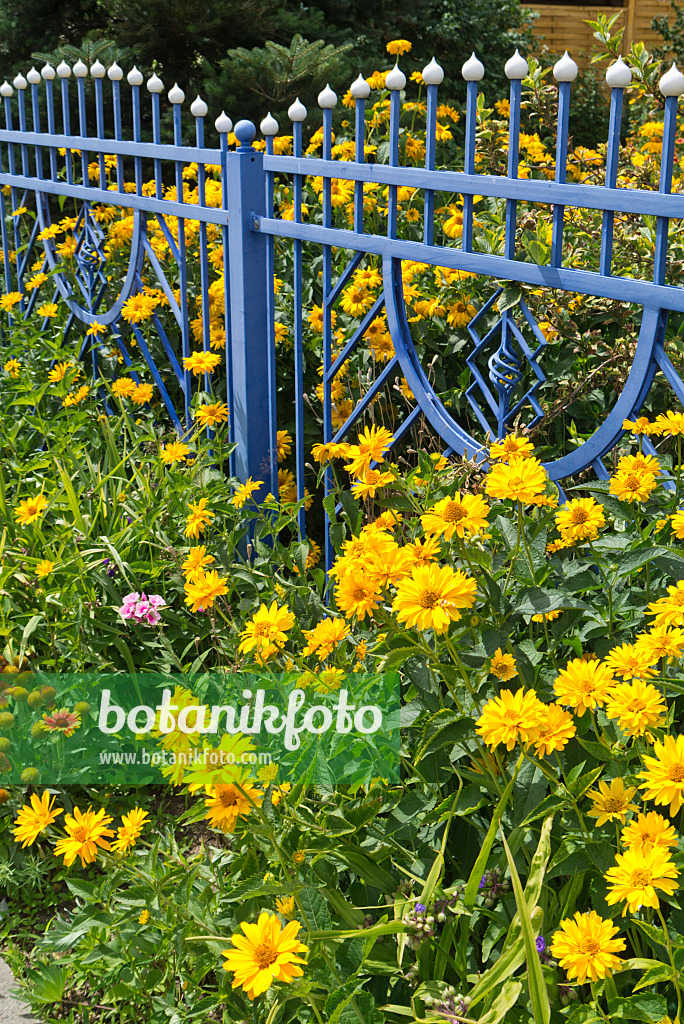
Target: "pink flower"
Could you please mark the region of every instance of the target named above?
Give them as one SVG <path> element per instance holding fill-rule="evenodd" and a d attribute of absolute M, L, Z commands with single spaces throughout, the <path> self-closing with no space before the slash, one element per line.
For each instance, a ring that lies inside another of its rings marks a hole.
<path fill-rule="evenodd" d="M 161 595 L 152 595 L 148 596 L 144 593 L 131 593 L 124 598 L 122 606 L 118 610 L 123 619 L 132 619 L 138 623 L 145 622 L 152 627 L 162 621 L 157 609 L 165 606 L 166 602 Z"/>

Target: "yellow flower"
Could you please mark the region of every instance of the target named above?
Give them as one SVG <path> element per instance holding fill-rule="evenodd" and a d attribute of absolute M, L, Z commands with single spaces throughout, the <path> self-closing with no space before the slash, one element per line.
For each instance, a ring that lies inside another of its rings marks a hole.
<path fill-rule="evenodd" d="M 635 648 L 639 653 L 643 652 L 645 658 L 658 660 L 663 657 L 674 658 L 681 658 L 684 647 L 684 630 L 677 628 L 668 629 L 667 626 L 661 626 L 655 625 L 650 631 L 638 635 Z"/>
<path fill-rule="evenodd" d="M 582 717 L 587 709 L 593 709 L 606 703 L 611 686 L 615 683 L 610 667 L 595 660 L 587 661 L 581 658 L 570 660 L 565 670 L 561 670 L 554 684 L 554 691 L 559 703 L 575 708 L 578 717 Z"/>
<path fill-rule="evenodd" d="M 684 580 L 679 580 L 675 585 L 667 587 L 668 595 L 649 604 L 646 614 L 655 616 L 654 625 L 659 627 L 668 626 L 679 626 L 684 624 Z"/>
<path fill-rule="evenodd" d="M 21 302 L 23 298 L 23 294 L 20 292 L 11 292 L 0 296 L 0 309 L 8 313 L 13 307 Z"/>
<path fill-rule="evenodd" d="M 117 831 L 117 838 L 111 845 L 111 850 L 117 852 L 125 853 L 134 846 L 143 829 L 149 814 L 140 808 L 134 808 L 127 814 L 122 815 L 122 825 Z"/>
<path fill-rule="evenodd" d="M 140 382 L 130 396 L 132 401 L 136 405 L 142 405 L 151 401 L 153 396 L 154 390 L 152 385 Z"/>
<path fill-rule="evenodd" d="M 509 462 L 511 458 L 523 458 L 530 457 L 534 451 L 534 447 L 531 441 L 527 438 L 509 434 L 502 441 L 498 441 L 491 445 L 490 450 L 490 457 L 494 460 L 505 462 Z"/>
<path fill-rule="evenodd" d="M 645 473 L 649 473 L 655 476 L 661 475 L 662 471 L 659 461 L 653 456 L 639 453 L 636 455 L 627 455 L 620 458 L 617 464 L 617 471 L 629 473 L 635 472 L 639 474 Z"/>
<path fill-rule="evenodd" d="M 263 649 L 272 644 L 283 645 L 287 640 L 286 631 L 290 630 L 295 623 L 295 615 L 287 608 L 278 606 L 277 602 L 273 601 L 269 608 L 264 602 L 240 634 L 241 640 L 239 650 L 244 653 L 249 652 L 255 648 Z"/>
<path fill-rule="evenodd" d="M 185 603 L 189 605 L 192 612 L 205 611 L 213 606 L 215 599 L 228 593 L 227 579 L 219 577 L 218 571 L 212 570 L 208 572 L 196 572 L 186 578 L 185 589 L 186 594 Z"/>
<path fill-rule="evenodd" d="M 105 325 L 97 322 L 92 322 L 86 331 L 86 336 L 96 337 L 100 334 L 105 333 L 107 329 Z"/>
<path fill-rule="evenodd" d="M 480 495 L 461 494 L 457 491 L 453 497 L 442 499 L 426 513 L 420 516 L 424 532 L 428 536 L 442 536 L 449 541 L 455 532 L 462 539 L 466 533 L 472 534 L 487 527 L 487 518 L 490 508 Z"/>
<path fill-rule="evenodd" d="M 9 360 L 4 365 L 4 370 L 9 374 L 11 378 L 16 379 L 19 377 L 19 371 L 21 368 L 21 364 L 18 359 L 14 358 Z"/>
<path fill-rule="evenodd" d="M 573 543 L 582 540 L 594 540 L 598 535 L 599 529 L 605 526 L 605 518 L 602 505 L 596 502 L 594 497 L 571 499 L 565 506 L 556 513 L 555 520 L 558 529 L 564 539 L 571 539 Z"/>
<path fill-rule="evenodd" d="M 658 434 L 665 434 L 669 436 L 676 436 L 684 434 L 684 414 L 668 411 L 667 413 L 658 415 L 652 426 L 652 432 Z"/>
<path fill-rule="evenodd" d="M 234 972 L 233 988 L 241 987 L 251 1001 L 266 991 L 274 981 L 291 983 L 294 978 L 303 976 L 303 969 L 298 965 L 307 963 L 298 954 L 308 953 L 308 947 L 296 939 L 301 925 L 296 921 L 291 921 L 283 929 L 277 916 L 262 912 L 256 925 L 245 922 L 240 923 L 245 937 L 238 934 L 232 936 L 231 941 L 235 949 L 222 951 L 226 959 L 223 965 L 225 970 Z"/>
<path fill-rule="evenodd" d="M 500 744 L 505 745 L 508 751 L 512 750 L 518 740 L 525 745 L 537 739 L 538 729 L 544 710 L 543 705 L 532 690 L 526 691 L 520 689 L 514 693 L 509 690 L 502 690 L 499 696 L 490 700 L 486 703 L 476 724 L 476 730 L 485 743 L 493 749 Z"/>
<path fill-rule="evenodd" d="M 35 571 L 35 575 L 40 578 L 43 578 L 49 575 L 52 571 L 56 563 L 47 559 L 42 559 L 36 566 Z"/>
<path fill-rule="evenodd" d="M 290 453 L 292 448 L 292 436 L 285 430 L 277 431 L 277 458 L 279 462 L 283 461 Z"/>
<path fill-rule="evenodd" d="M 658 908 L 660 904 L 655 889 L 659 889 L 671 896 L 678 887 L 678 871 L 669 857 L 669 851 L 661 847 L 652 847 L 648 850 L 631 847 L 623 854 L 616 854 L 616 865 L 608 870 L 604 876 L 609 885 L 606 900 L 609 906 L 624 901 L 623 917 L 628 912 L 635 913 L 644 906 Z"/>
<path fill-rule="evenodd" d="M 636 787 L 625 787 L 621 778 L 612 779 L 609 787 L 605 782 L 599 781 L 599 790 L 592 790 L 587 793 L 588 798 L 593 799 L 593 805 L 588 815 L 597 818 L 597 826 L 601 826 L 607 822 L 619 819 L 624 825 L 628 811 L 638 811 L 638 807 L 630 802 L 636 792 Z"/>
<path fill-rule="evenodd" d="M 553 621 L 558 618 L 562 613 L 561 609 L 547 613 L 543 613 L 537 614 L 531 616 L 531 621 L 538 622 Z"/>
<path fill-rule="evenodd" d="M 501 681 L 507 681 L 513 678 L 518 674 L 514 657 L 509 653 L 503 653 L 499 647 L 490 661 L 490 666 L 489 673 L 497 678 Z"/>
<path fill-rule="evenodd" d="M 643 761 L 645 770 L 639 773 L 639 778 L 646 780 L 638 787 L 644 791 L 644 799 L 653 800 L 660 805 L 669 804 L 669 816 L 674 816 L 679 810 L 684 802 L 683 796 L 684 788 L 684 735 L 666 736 L 662 742 L 656 741 L 653 748 L 653 756 L 644 756 Z"/>
<path fill-rule="evenodd" d="M 577 912 L 573 918 L 564 919 L 554 935 L 550 948 L 551 955 L 558 960 L 560 965 L 566 972 L 569 979 L 576 979 L 581 984 L 587 980 L 596 981 L 608 977 L 621 966 L 622 960 L 614 954 L 625 949 L 625 939 L 615 937 L 620 929 L 609 920 L 604 920 L 593 910 L 584 914 Z"/>
<path fill-rule="evenodd" d="M 384 453 L 394 441 L 394 436 L 386 428 L 373 425 L 369 428 L 367 427 L 357 437 L 357 445 L 350 445 L 347 454 L 351 458 L 351 462 L 345 466 L 345 470 L 351 475 L 355 476 L 365 473 L 370 467 L 372 461 L 383 461 Z"/>
<path fill-rule="evenodd" d="M 196 376 L 212 373 L 221 362 L 222 358 L 220 354 L 202 350 L 193 353 L 189 356 L 183 358 L 183 368 L 190 371 Z"/>
<path fill-rule="evenodd" d="M 306 656 L 316 653 L 320 662 L 330 655 L 337 646 L 349 635 L 350 631 L 348 624 L 342 619 L 329 617 L 324 619 L 315 626 L 313 630 L 303 630 L 308 642 L 302 653 Z"/>
<path fill-rule="evenodd" d="M 641 416 L 633 420 L 624 419 L 622 426 L 624 430 L 629 430 L 636 435 L 650 435 L 653 431 L 653 425 L 646 416 Z"/>
<path fill-rule="evenodd" d="M 394 478 L 393 473 L 389 471 L 383 472 L 373 469 L 367 469 L 365 473 L 360 479 L 355 481 L 351 489 L 354 497 L 375 497 L 377 490 L 393 482 Z"/>
<path fill-rule="evenodd" d="M 604 660 L 614 674 L 626 680 L 633 679 L 646 679 L 654 677 L 658 673 L 651 667 L 658 662 L 658 657 L 648 654 L 644 648 L 631 644 L 624 644 L 618 647 L 613 648 Z"/>
<path fill-rule="evenodd" d="M 152 316 L 159 302 L 156 296 L 139 293 L 126 300 L 123 304 L 121 311 L 122 318 L 128 322 L 135 324 L 148 319 Z"/>
<path fill-rule="evenodd" d="M 412 47 L 412 43 L 410 41 L 402 39 L 396 39 L 386 43 L 386 50 L 389 55 L 400 56 L 411 51 Z"/>
<path fill-rule="evenodd" d="M 342 292 L 340 304 L 344 312 L 352 316 L 357 316 L 366 312 L 374 302 L 374 296 L 367 288 L 353 285 L 351 285 Z"/>
<path fill-rule="evenodd" d="M 201 545 L 190 548 L 187 558 L 182 564 L 182 571 L 188 580 L 193 580 L 199 572 L 204 575 L 204 567 L 214 561 L 213 556 L 207 554 L 206 546 Z"/>
<path fill-rule="evenodd" d="M 508 463 L 499 463 L 494 466 L 486 478 L 485 489 L 488 495 L 495 498 L 518 500 L 524 503 L 529 503 L 544 492 L 547 478 L 546 473 L 539 461 L 533 457 L 525 457 L 515 456 L 510 458 Z"/>
<path fill-rule="evenodd" d="M 43 516 L 44 512 L 47 507 L 48 503 L 47 499 L 42 494 L 34 497 L 22 500 L 14 511 L 15 518 L 20 525 L 26 525 L 39 519 Z"/>
<path fill-rule="evenodd" d="M 194 417 L 199 422 L 202 427 L 210 427 L 227 421 L 228 417 L 228 408 L 225 403 L 215 402 L 201 405 L 195 410 Z"/>
<path fill-rule="evenodd" d="M 292 859 L 295 864 L 299 865 L 305 862 L 306 856 L 303 850 L 297 850 L 293 855 Z"/>
<path fill-rule="evenodd" d="M 630 683 L 624 682 L 617 685 L 610 691 L 605 711 L 608 717 L 617 720 L 621 729 L 630 736 L 643 736 L 650 728 L 659 728 L 663 723 L 663 717 L 667 711 L 667 707 L 659 690 L 654 686 L 639 679 L 633 679 Z"/>
<path fill-rule="evenodd" d="M 64 865 L 69 868 L 79 856 L 83 867 L 97 859 L 98 849 L 110 850 L 110 845 L 107 837 L 113 836 L 114 832 L 107 827 L 113 819 L 105 813 L 104 807 L 94 813 L 90 807 L 84 815 L 78 807 L 74 807 L 74 814 L 65 817 L 64 825 L 67 835 L 56 842 L 54 849 L 55 856 L 64 856 Z"/>
<path fill-rule="evenodd" d="M 548 705 L 543 705 L 543 709 L 537 729 L 537 735 L 533 745 L 538 756 L 549 755 L 555 751 L 564 749 L 567 744 L 576 734 L 576 728 L 571 714 L 556 703 Z"/>
<path fill-rule="evenodd" d="M 651 472 L 619 472 L 611 478 L 609 493 L 628 503 L 632 503 L 636 501 L 646 501 L 657 485 L 655 477 Z"/>
<path fill-rule="evenodd" d="M 289 919 L 294 914 L 295 906 L 294 896 L 276 898 L 276 908 L 283 916 Z"/>
<path fill-rule="evenodd" d="M 646 814 L 640 814 L 625 827 L 621 834 L 621 841 L 625 847 L 637 849 L 645 852 L 655 847 L 666 849 L 678 846 L 677 833 L 671 823 L 661 815 L 654 811 Z"/>
<path fill-rule="evenodd" d="M 63 813 L 63 809 L 54 807 L 56 796 L 51 797 L 46 790 L 40 798 L 35 793 L 30 796 L 30 806 L 24 805 L 19 811 L 15 822 L 15 826 L 12 830 L 16 842 L 21 842 L 23 848 L 30 846 L 47 827 L 54 822 L 57 816 Z"/>
<path fill-rule="evenodd" d="M 120 398 L 130 398 L 135 393 L 137 385 L 133 379 L 128 377 L 121 377 L 112 383 L 111 390 L 114 395 Z"/>
<path fill-rule="evenodd" d="M 432 629 L 439 634 L 446 632 L 452 621 L 458 621 L 461 617 L 460 609 L 473 607 L 477 591 L 477 582 L 460 569 L 455 571 L 448 566 L 430 565 L 415 567 L 412 577 L 398 582 L 396 586 L 396 595 L 392 608 L 399 622 L 403 622 L 408 628 Z"/>
<path fill-rule="evenodd" d="M 324 465 L 334 459 L 349 457 L 351 445 L 347 443 L 338 443 L 330 442 L 326 444 L 317 444 L 312 447 L 312 456 L 314 460 Z"/>
<path fill-rule="evenodd" d="M 30 291 L 40 287 L 44 283 L 48 280 L 48 275 L 42 271 L 34 275 L 26 281 L 24 286 L 26 291 Z"/>
<path fill-rule="evenodd" d="M 55 318 L 58 314 L 58 307 L 56 303 L 45 303 L 37 307 L 36 311 L 37 315 L 46 318 Z"/>
<path fill-rule="evenodd" d="M 171 442 L 163 447 L 160 452 L 160 459 L 166 465 L 171 465 L 175 463 L 184 461 L 187 457 L 191 450 L 189 446 L 181 442 Z"/>
<path fill-rule="evenodd" d="M 54 367 L 48 372 L 48 380 L 53 383 L 58 383 L 63 380 L 67 373 L 71 369 L 75 369 L 75 364 L 70 361 L 57 362 Z M 75 378 L 80 376 L 80 367 L 74 375 Z"/>
<path fill-rule="evenodd" d="M 138 920 L 140 924 L 144 925 L 148 922 L 150 918 L 150 914 L 147 909 L 143 909 L 140 914 Z"/>
<path fill-rule="evenodd" d="M 205 820 L 209 821 L 210 827 L 219 829 L 225 833 L 234 832 L 238 819 L 248 817 L 255 805 L 260 808 L 263 798 L 261 791 L 243 781 L 240 786 L 230 783 L 209 786 L 205 805 L 206 809 Z"/>
<path fill-rule="evenodd" d="M 215 517 L 214 512 L 206 508 L 206 498 L 201 498 L 197 503 L 189 503 L 189 511 L 186 522 L 185 536 L 197 539 L 209 523 L 211 519 Z"/>
<path fill-rule="evenodd" d="M 354 568 L 340 577 L 337 584 L 335 595 L 337 607 L 344 612 L 346 617 L 355 616 L 360 620 L 364 620 L 367 614 L 371 619 L 375 610 L 378 606 L 379 588 L 376 582 L 368 578 L 361 569 Z"/>

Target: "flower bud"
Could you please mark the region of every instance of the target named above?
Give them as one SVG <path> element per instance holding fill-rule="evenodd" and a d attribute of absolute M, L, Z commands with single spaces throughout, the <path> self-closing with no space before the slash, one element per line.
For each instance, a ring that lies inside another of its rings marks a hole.
<path fill-rule="evenodd" d="M 27 767 L 21 774 L 20 779 L 23 785 L 36 785 L 40 780 L 40 774 L 37 768 L 33 767 Z"/>

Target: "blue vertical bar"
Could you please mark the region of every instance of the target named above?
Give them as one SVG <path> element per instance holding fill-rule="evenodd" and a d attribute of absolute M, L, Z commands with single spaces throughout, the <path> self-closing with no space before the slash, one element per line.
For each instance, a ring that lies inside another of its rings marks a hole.
<path fill-rule="evenodd" d="M 150 91 L 152 112 L 152 122 L 153 142 L 156 146 L 161 144 L 161 129 L 160 92 L 156 90 Z M 155 195 L 157 199 L 163 198 L 162 175 L 162 160 L 155 158 L 154 163 Z M 148 91 L 149 91 L 152 80 L 148 84 Z"/>
<path fill-rule="evenodd" d="M 507 171 L 508 177 L 514 179 L 518 177 L 519 157 L 519 145 L 521 102 L 521 79 L 512 79 L 510 85 L 510 110 L 508 167 Z M 515 246 L 516 218 L 517 205 L 516 201 L 508 199 L 506 203 L 505 250 L 505 257 L 510 260 L 514 260 Z"/>
<path fill-rule="evenodd" d="M 184 218 L 177 218 L 178 234 L 179 272 L 182 355 L 185 359 L 191 355 L 188 304 L 188 279 L 185 228 Z M 190 403 L 192 392 L 192 379 L 190 370 L 184 370 L 183 381 L 185 419 L 186 427 L 190 426 Z M 182 115 L 180 103 L 173 103 L 174 145 L 182 147 Z M 183 192 L 182 161 L 178 160 L 175 164 L 176 193 L 177 201 L 182 202 Z"/>
<path fill-rule="evenodd" d="M 136 84 L 131 84 L 132 109 L 133 119 L 133 130 L 134 142 L 138 143 L 141 142 L 141 119 L 140 96 L 140 85 Z M 136 192 L 137 196 L 142 194 L 142 158 L 137 155 L 134 159 L 134 165 Z M 182 201 L 182 193 L 180 201 Z"/>
<path fill-rule="evenodd" d="M 102 75 L 94 76 L 94 80 L 96 104 L 96 125 L 97 137 L 101 139 L 105 139 L 104 118 L 104 107 L 103 86 Z M 107 186 L 104 153 L 100 150 L 98 153 L 99 175 L 99 185 L 101 189 L 106 190 Z"/>
<path fill-rule="evenodd" d="M 665 100 L 663 142 L 661 157 L 659 191 L 662 195 L 671 193 L 676 130 L 678 95 L 666 95 Z M 668 249 L 669 218 L 658 216 L 656 224 L 656 237 L 654 259 L 654 270 L 653 277 L 654 283 L 661 285 L 665 283 L 665 277 Z"/>
<path fill-rule="evenodd" d="M 606 154 L 606 165 L 605 186 L 609 188 L 615 188 L 617 179 L 623 99 L 624 89 L 620 88 L 611 88 L 611 96 L 609 122 L 609 130 Z M 602 275 L 607 276 L 611 275 L 614 220 L 614 212 L 604 210 L 602 222 L 600 260 L 599 270 Z"/>
<path fill-rule="evenodd" d="M 12 131 L 12 125 L 11 90 L 9 95 L 4 96 L 5 120 L 7 131 Z M 19 229 L 18 217 L 13 217 L 12 221 L 14 241 L 14 253 L 18 254 L 21 243 Z M 14 144 L 10 142 L 8 145 L 8 158 L 9 170 L 11 175 L 16 175 L 16 162 L 15 157 Z M 11 186 L 11 193 L 12 211 L 18 207 L 18 193 L 15 186 Z M 17 287 L 19 291 L 23 292 L 23 284 L 18 255 L 17 256 Z M 19 308 L 23 311 L 24 307 L 24 300 L 22 300 Z"/>
<path fill-rule="evenodd" d="M 120 89 L 120 82 L 122 75 L 121 70 L 116 63 L 109 68 L 108 77 L 110 78 L 112 90 L 112 102 L 114 125 L 114 136 L 117 141 L 122 141 L 123 137 L 122 132 L 121 100 Z M 124 177 L 124 172 L 123 157 L 117 153 L 116 162 L 116 183 L 118 192 L 123 191 Z"/>
<path fill-rule="evenodd" d="M 274 237 L 267 234 L 266 243 L 267 275 L 267 316 L 269 360 L 268 371 L 269 375 L 268 384 L 269 394 L 273 395 L 277 394 L 276 346 L 275 331 L 275 264 Z M 266 216 L 270 218 L 274 217 L 274 172 L 266 172 Z M 266 153 L 271 156 L 274 151 L 274 137 L 272 130 L 274 126 L 277 133 L 278 127 L 275 119 L 271 119 L 273 123 L 269 125 L 270 133 L 266 137 Z M 265 121 L 261 126 L 263 133 Z M 228 252 L 227 244 L 224 251 Z M 228 274 L 226 269 L 226 279 L 228 279 Z M 276 450 L 277 448 L 277 433 L 276 435 Z M 278 493 L 276 489 L 274 496 Z"/>
<path fill-rule="evenodd" d="M 32 112 L 33 127 L 34 133 L 41 133 L 39 108 L 40 110 L 38 83 L 31 81 L 31 88 Z M 42 150 L 42 146 L 36 145 L 35 150 L 36 176 L 41 179 L 44 177 L 43 169 Z M 31 72 L 31 77 L 33 77 L 33 68 Z"/>
<path fill-rule="evenodd" d="M 475 159 L 476 139 L 478 83 L 484 75 L 484 68 L 473 52 L 469 61 L 465 63 L 462 69 L 462 73 L 467 83 L 465 141 L 464 170 L 466 174 L 475 174 Z M 473 195 L 463 195 L 463 216 L 462 249 L 466 252 L 472 251 L 473 222 L 473 212 L 474 206 Z"/>
<path fill-rule="evenodd" d="M 401 100 L 400 89 L 392 89 L 390 96 L 390 127 L 389 150 L 389 166 L 399 166 L 399 134 L 401 107 Z M 390 238 L 396 238 L 398 226 L 397 185 L 389 185 L 388 190 L 388 224 L 387 233 Z"/>
<path fill-rule="evenodd" d="M 18 111 L 19 115 L 19 127 L 21 132 L 27 132 L 27 126 L 25 100 L 26 79 L 19 75 L 14 81 L 17 86 Z M 29 176 L 30 174 L 28 159 L 28 147 L 21 143 L 21 149 L 22 171 L 24 176 Z M 22 81 L 24 85 L 17 85 L 18 80 Z"/>
<path fill-rule="evenodd" d="M 206 352 L 210 351 L 210 320 L 209 297 L 209 275 L 207 229 L 206 222 L 200 221 L 199 227 L 200 249 L 200 280 L 202 303 L 203 349 Z M 206 207 L 206 170 L 203 163 L 198 163 L 198 201 L 200 207 Z M 195 115 L 196 144 L 198 148 L 204 148 L 204 115 Z M 204 386 L 206 391 L 212 391 L 210 374 L 204 374 Z"/>
<path fill-rule="evenodd" d="M 12 274 L 11 269 L 9 239 L 6 218 L 7 214 L 4 195 L 0 188 L 0 230 L 3 252 L 3 260 L 5 287 L 5 292 L 8 293 L 12 291 Z M 0 147 L 0 171 L 4 172 L 5 168 L 5 162 L 2 155 L 2 147 Z M 3 91 L 11 88 L 6 82 L 2 87 Z M 7 117 L 7 109 L 8 97 L 5 101 Z M 8 156 L 12 145 L 8 144 Z"/>
<path fill-rule="evenodd" d="M 61 94 L 63 135 L 71 135 L 71 130 L 69 100 L 69 88 L 68 75 L 60 76 L 61 84 Z M 66 178 L 68 184 L 73 184 L 73 167 L 71 149 L 67 145 L 65 155 Z"/>
<path fill-rule="evenodd" d="M 295 395 L 295 458 L 297 469 L 297 496 L 304 493 L 303 470 L 305 457 L 304 446 L 304 397 L 303 348 L 303 249 L 301 240 L 294 240 L 294 261 L 293 300 L 294 330 Z M 303 179 L 301 175 L 295 175 L 293 183 L 293 218 L 295 223 L 302 223 L 302 199 Z M 293 156 L 302 157 L 302 121 L 293 121 Z M 305 522 L 304 509 L 298 515 L 298 526 L 300 538 L 304 538 Z"/>
<path fill-rule="evenodd" d="M 332 440 L 332 411 L 330 370 L 332 362 L 332 311 L 330 301 L 330 295 L 332 287 L 332 255 L 330 246 L 324 244 L 323 249 L 322 282 L 323 292 L 323 423 L 324 444 Z M 332 160 L 333 109 L 328 107 L 323 109 L 323 140 L 322 155 L 324 160 Z M 332 227 L 331 179 L 324 179 L 323 200 L 323 227 Z M 330 538 L 329 523 L 326 515 L 325 532 L 325 563 L 327 569 L 334 555 Z M 324 489 L 326 496 L 332 491 L 333 481 L 331 466 L 327 465 L 324 475 Z M 303 460 L 301 470 L 303 475 Z"/>
<path fill-rule="evenodd" d="M 257 131 L 250 121 L 240 121 L 235 127 L 235 135 L 240 144 L 237 150 L 227 154 L 228 168 L 229 239 L 232 347 L 234 373 L 236 468 L 238 478 L 244 483 L 248 477 L 265 482 L 255 498 L 258 502 L 268 491 L 277 494 L 276 394 L 269 379 L 268 325 L 267 320 L 268 298 L 266 239 L 255 227 L 255 221 L 265 213 L 266 188 L 262 154 L 250 145 Z"/>
<path fill-rule="evenodd" d="M 229 444 L 235 441 L 235 412 L 233 374 L 233 368 L 230 311 L 229 239 L 228 221 L 227 214 L 222 229 L 223 262 L 224 282 L 224 327 L 226 339 L 226 357 L 225 361 L 226 379 L 226 398 L 229 411 L 228 434 Z M 229 129 L 226 124 L 226 130 L 220 132 L 221 168 L 221 185 L 222 209 L 228 211 L 228 139 L 227 134 Z M 234 451 L 230 456 L 229 469 L 231 476 L 236 476 L 235 457 Z M 267 215 L 272 216 L 272 207 L 267 209 Z M 272 250 L 273 240 L 269 235 Z"/>
<path fill-rule="evenodd" d="M 365 136 L 366 132 L 365 113 L 365 102 L 370 92 L 370 88 L 360 74 L 358 80 L 353 84 L 351 90 L 355 100 L 355 158 L 357 163 L 365 163 Z M 354 231 L 359 234 L 363 234 L 364 207 L 363 182 L 356 181 L 354 191 Z"/>
<path fill-rule="evenodd" d="M 46 65 L 42 73 L 45 82 L 46 104 L 48 132 L 52 135 L 56 134 L 56 129 L 54 105 L 53 78 L 55 74 L 54 69 Z M 50 170 L 51 179 L 54 181 L 57 177 L 57 151 L 52 145 L 49 150 Z"/>
<path fill-rule="evenodd" d="M 436 130 L 438 90 L 438 85 L 430 84 L 427 88 L 426 142 L 425 168 L 429 170 L 434 170 L 436 161 Z M 434 238 L 434 190 L 425 188 L 424 197 L 424 243 L 432 246 Z"/>
<path fill-rule="evenodd" d="M 80 134 L 83 138 L 88 135 L 87 122 L 87 116 L 85 90 L 85 76 L 77 76 L 78 107 L 79 115 L 79 128 Z M 89 153 L 84 150 L 81 153 L 81 158 L 83 181 L 83 185 L 87 187 L 90 183 L 89 176 Z M 87 214 L 87 207 L 84 211 L 84 227 Z"/>
<path fill-rule="evenodd" d="M 555 168 L 555 182 L 562 183 L 566 182 L 567 164 L 568 136 L 570 96 L 571 86 L 571 81 L 561 81 L 558 86 L 558 111 Z M 562 262 L 564 216 L 564 206 L 556 204 L 553 208 L 552 227 L 551 266 L 560 266 Z"/>

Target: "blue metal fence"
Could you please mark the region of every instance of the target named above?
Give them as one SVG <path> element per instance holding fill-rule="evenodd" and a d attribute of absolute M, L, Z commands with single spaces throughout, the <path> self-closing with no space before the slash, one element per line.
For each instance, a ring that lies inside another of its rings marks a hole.
<path fill-rule="evenodd" d="M 266 152 L 253 148 L 257 128 L 247 120 L 233 126 L 224 113 L 215 121 L 219 146 L 205 145 L 206 104 L 198 97 L 190 107 L 196 141 L 184 145 L 183 92 L 176 84 L 167 94 L 173 111 L 174 144 L 161 144 L 161 80 L 155 75 L 147 81 L 153 141 L 141 141 L 142 75 L 135 68 L 127 75 L 133 139 L 123 138 L 120 67 L 50 65 L 0 86 L 5 108 L 5 128 L 0 130 L 0 183 L 9 193 L 13 211 L 32 205 L 36 220 L 24 245 L 17 216 L 9 218 L 4 195 L 0 195 L 5 292 L 21 292 L 20 314 L 35 314 L 40 289 L 27 287 L 36 251 L 57 300 L 69 307 L 68 331 L 77 321 L 106 328 L 128 366 L 132 361 L 120 329 L 123 304 L 145 288 L 145 275 L 153 274 L 169 314 L 151 318 L 160 343 L 155 354 L 147 336 L 133 320 L 130 328 L 178 431 L 190 423 L 191 377 L 181 362 L 192 350 L 190 291 L 195 290 L 201 310 L 195 335 L 209 352 L 211 344 L 210 244 L 222 243 L 226 392 L 238 477 L 260 479 L 277 494 L 274 246 L 290 240 L 293 247 L 293 316 L 296 496 L 305 498 L 304 286 L 307 245 L 321 248 L 323 441 L 343 440 L 359 424 L 384 386 L 401 372 L 416 403 L 394 432 L 397 442 L 423 417 L 451 451 L 477 459 L 485 454 L 484 439 L 504 436 L 526 405 L 532 408 L 532 425 L 543 417 L 536 391 L 545 378 L 539 362 L 546 338 L 523 299 L 490 322 L 504 281 L 635 303 L 644 309 L 638 341 L 625 388 L 592 436 L 577 449 L 546 465 L 552 479 L 559 481 L 591 466 L 601 478 L 608 475 L 602 460 L 623 435 L 622 421 L 637 414 L 659 369 L 684 403 L 684 386 L 662 346 L 668 311 L 684 311 L 684 290 L 666 283 L 669 219 L 684 217 L 684 195 L 671 194 L 678 97 L 684 92 L 684 77 L 674 66 L 659 82 L 665 105 L 659 192 L 616 186 L 623 100 L 632 75 L 620 58 L 605 74 L 611 92 L 605 185 L 567 182 L 569 96 L 578 68 L 567 54 L 553 67 L 559 94 L 554 180 L 519 178 L 521 87 L 529 66 L 517 50 L 504 69 L 511 83 L 507 174 L 499 176 L 476 173 L 477 92 L 485 69 L 475 55 L 462 67 L 467 86 L 464 169 L 436 169 L 437 105 L 444 73 L 434 59 L 421 74 L 427 89 L 425 167 L 400 165 L 400 118 L 406 78 L 397 65 L 385 77 L 389 98 L 389 143 L 387 163 L 365 160 L 367 82 L 360 76 L 350 89 L 355 109 L 355 159 L 333 159 L 333 112 L 338 99 L 328 86 L 318 97 L 323 119 L 321 158 L 303 155 L 303 125 L 308 113 L 299 101 L 291 106 L 292 156 L 276 153 L 277 122 L 269 115 L 261 124 Z M 473 273 L 492 280 L 492 295 L 467 326 L 474 347 L 463 361 L 473 376 L 465 396 L 483 435 L 475 438 L 443 405 L 417 355 L 405 309 L 402 260 Z M 334 429 L 332 387 L 371 324 L 384 310 L 395 352 L 351 412 Z M 657 221 L 653 277 L 639 280 L 612 274 L 614 214 L 654 215 Z M 333 307 L 367 254 L 382 261 L 383 290 L 339 352 L 333 347 Z M 600 261 L 596 271 L 563 265 L 563 234 L 567 208 L 602 210 Z M 540 265 L 523 260 L 515 249 L 518 202 L 540 204 L 553 209 L 550 262 Z M 118 295 L 112 294 L 104 232 L 97 220 L 98 203 L 132 210 L 130 257 Z M 476 250 L 473 231 L 475 195 L 505 201 L 505 235 L 502 256 Z M 79 204 L 73 268 L 67 273 L 51 233 L 55 197 L 69 197 Z M 434 244 L 435 194 L 445 192 L 463 195 L 463 227 L 460 245 Z M 398 188 L 420 189 L 424 197 L 422 242 L 398 238 Z M 387 187 L 387 230 L 383 233 L 364 231 L 365 184 Z M 347 227 L 333 221 L 332 182 L 347 181 L 353 184 L 353 215 Z M 305 222 L 302 197 L 306 178 L 322 178 L 320 223 Z M 292 220 L 275 215 L 274 191 L 284 180 L 292 183 Z M 174 259 L 176 288 L 155 250 L 152 228 Z M 190 228 L 198 237 L 199 279 L 194 281 L 186 244 Z M 88 131 L 86 81 L 88 73 L 94 82 L 95 134 Z M 104 339 L 86 336 L 81 355 L 90 350 L 96 374 Z M 71 73 L 76 79 L 77 131 L 70 118 Z M 333 279 L 337 250 L 350 254 L 343 270 Z M 193 167 L 198 187 L 187 196 L 184 176 Z M 144 167 L 154 167 L 154 190 L 144 186 Z M 105 76 L 109 79 L 109 101 L 105 103 Z"/>

